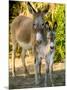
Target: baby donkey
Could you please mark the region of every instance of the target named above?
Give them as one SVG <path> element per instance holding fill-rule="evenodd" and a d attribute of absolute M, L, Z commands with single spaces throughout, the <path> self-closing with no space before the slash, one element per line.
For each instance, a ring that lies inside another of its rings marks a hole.
<path fill-rule="evenodd" d="M 49 73 L 49 77 L 52 85 L 53 87 L 54 85 L 52 78 L 53 65 L 53 61 L 55 60 L 53 60 L 55 49 L 54 45 L 55 47 L 55 31 L 57 27 L 57 22 L 54 22 L 53 27 L 53 28 L 51 31 L 50 28 L 48 21 L 47 23 L 46 21 L 45 26 L 47 31 L 45 39 L 43 38 L 44 36 L 42 35 L 45 35 L 40 33 L 40 32 L 37 33 L 36 38 L 37 43 L 36 46 L 36 54 L 35 67 L 35 83 L 38 84 L 39 84 L 39 80 L 41 75 L 41 60 L 44 59 L 45 61 L 45 70 L 46 68 L 45 73 L 45 81 L 44 85 L 47 86 L 47 78 Z"/>

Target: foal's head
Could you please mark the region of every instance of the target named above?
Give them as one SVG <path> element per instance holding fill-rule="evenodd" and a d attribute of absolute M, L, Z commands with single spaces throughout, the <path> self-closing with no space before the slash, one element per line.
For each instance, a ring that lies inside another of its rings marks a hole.
<path fill-rule="evenodd" d="M 50 28 L 49 24 L 50 23 L 46 22 L 46 27 L 48 28 L 47 33 L 47 41 L 50 45 L 50 50 L 53 51 L 55 43 L 55 38 L 57 25 L 57 22 L 54 22 L 53 29 L 51 31 Z"/>

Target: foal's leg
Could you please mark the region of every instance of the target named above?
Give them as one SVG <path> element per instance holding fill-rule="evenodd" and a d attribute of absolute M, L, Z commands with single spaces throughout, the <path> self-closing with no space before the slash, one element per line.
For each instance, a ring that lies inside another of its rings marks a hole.
<path fill-rule="evenodd" d="M 50 79 L 52 86 L 54 86 L 53 79 L 53 64 L 49 66 L 49 73 L 50 77 L 49 75 Z"/>
<path fill-rule="evenodd" d="M 27 70 L 25 62 L 26 50 L 24 49 L 22 49 L 21 58 L 22 58 L 22 62 L 24 70 L 24 74 L 26 74 L 27 72 Z M 26 75 L 24 75 L 24 76 L 25 76 Z"/>
<path fill-rule="evenodd" d="M 49 65 L 46 61 L 45 70 L 46 68 L 45 73 L 45 88 L 47 85 L 48 75 L 49 69 Z"/>
<path fill-rule="evenodd" d="M 54 86 L 53 79 L 53 58 L 54 54 L 53 52 L 50 58 L 49 69 L 50 80 L 52 85 L 53 86 Z"/>
<path fill-rule="evenodd" d="M 15 60 L 16 50 L 17 44 L 15 44 L 17 43 L 13 44 L 12 56 L 12 75 L 14 78 L 15 74 Z"/>

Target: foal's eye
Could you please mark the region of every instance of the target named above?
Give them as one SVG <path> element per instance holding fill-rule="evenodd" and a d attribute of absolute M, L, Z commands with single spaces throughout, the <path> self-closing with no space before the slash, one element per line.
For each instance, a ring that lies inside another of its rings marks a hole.
<path fill-rule="evenodd" d="M 42 26 L 44 26 L 44 23 L 42 23 Z"/>

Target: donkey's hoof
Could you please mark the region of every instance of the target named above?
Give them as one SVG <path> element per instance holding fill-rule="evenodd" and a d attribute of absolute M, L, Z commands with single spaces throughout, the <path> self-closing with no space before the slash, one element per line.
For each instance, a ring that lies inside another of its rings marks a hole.
<path fill-rule="evenodd" d="M 39 82 L 35 82 L 35 85 L 38 86 L 39 84 Z"/>
<path fill-rule="evenodd" d="M 12 73 L 12 77 L 15 77 L 17 75 L 14 73 Z"/>
<path fill-rule="evenodd" d="M 54 87 L 54 84 L 52 84 L 52 87 Z"/>
<path fill-rule="evenodd" d="M 24 72 L 23 77 L 26 78 L 27 74 L 26 75 Z"/>
<path fill-rule="evenodd" d="M 29 73 L 27 70 L 25 73 L 28 77 Z"/>
<path fill-rule="evenodd" d="M 47 87 L 47 84 L 45 82 L 44 86 Z"/>
<path fill-rule="evenodd" d="M 24 74 L 29 75 L 29 72 L 26 68 L 24 71 Z"/>

